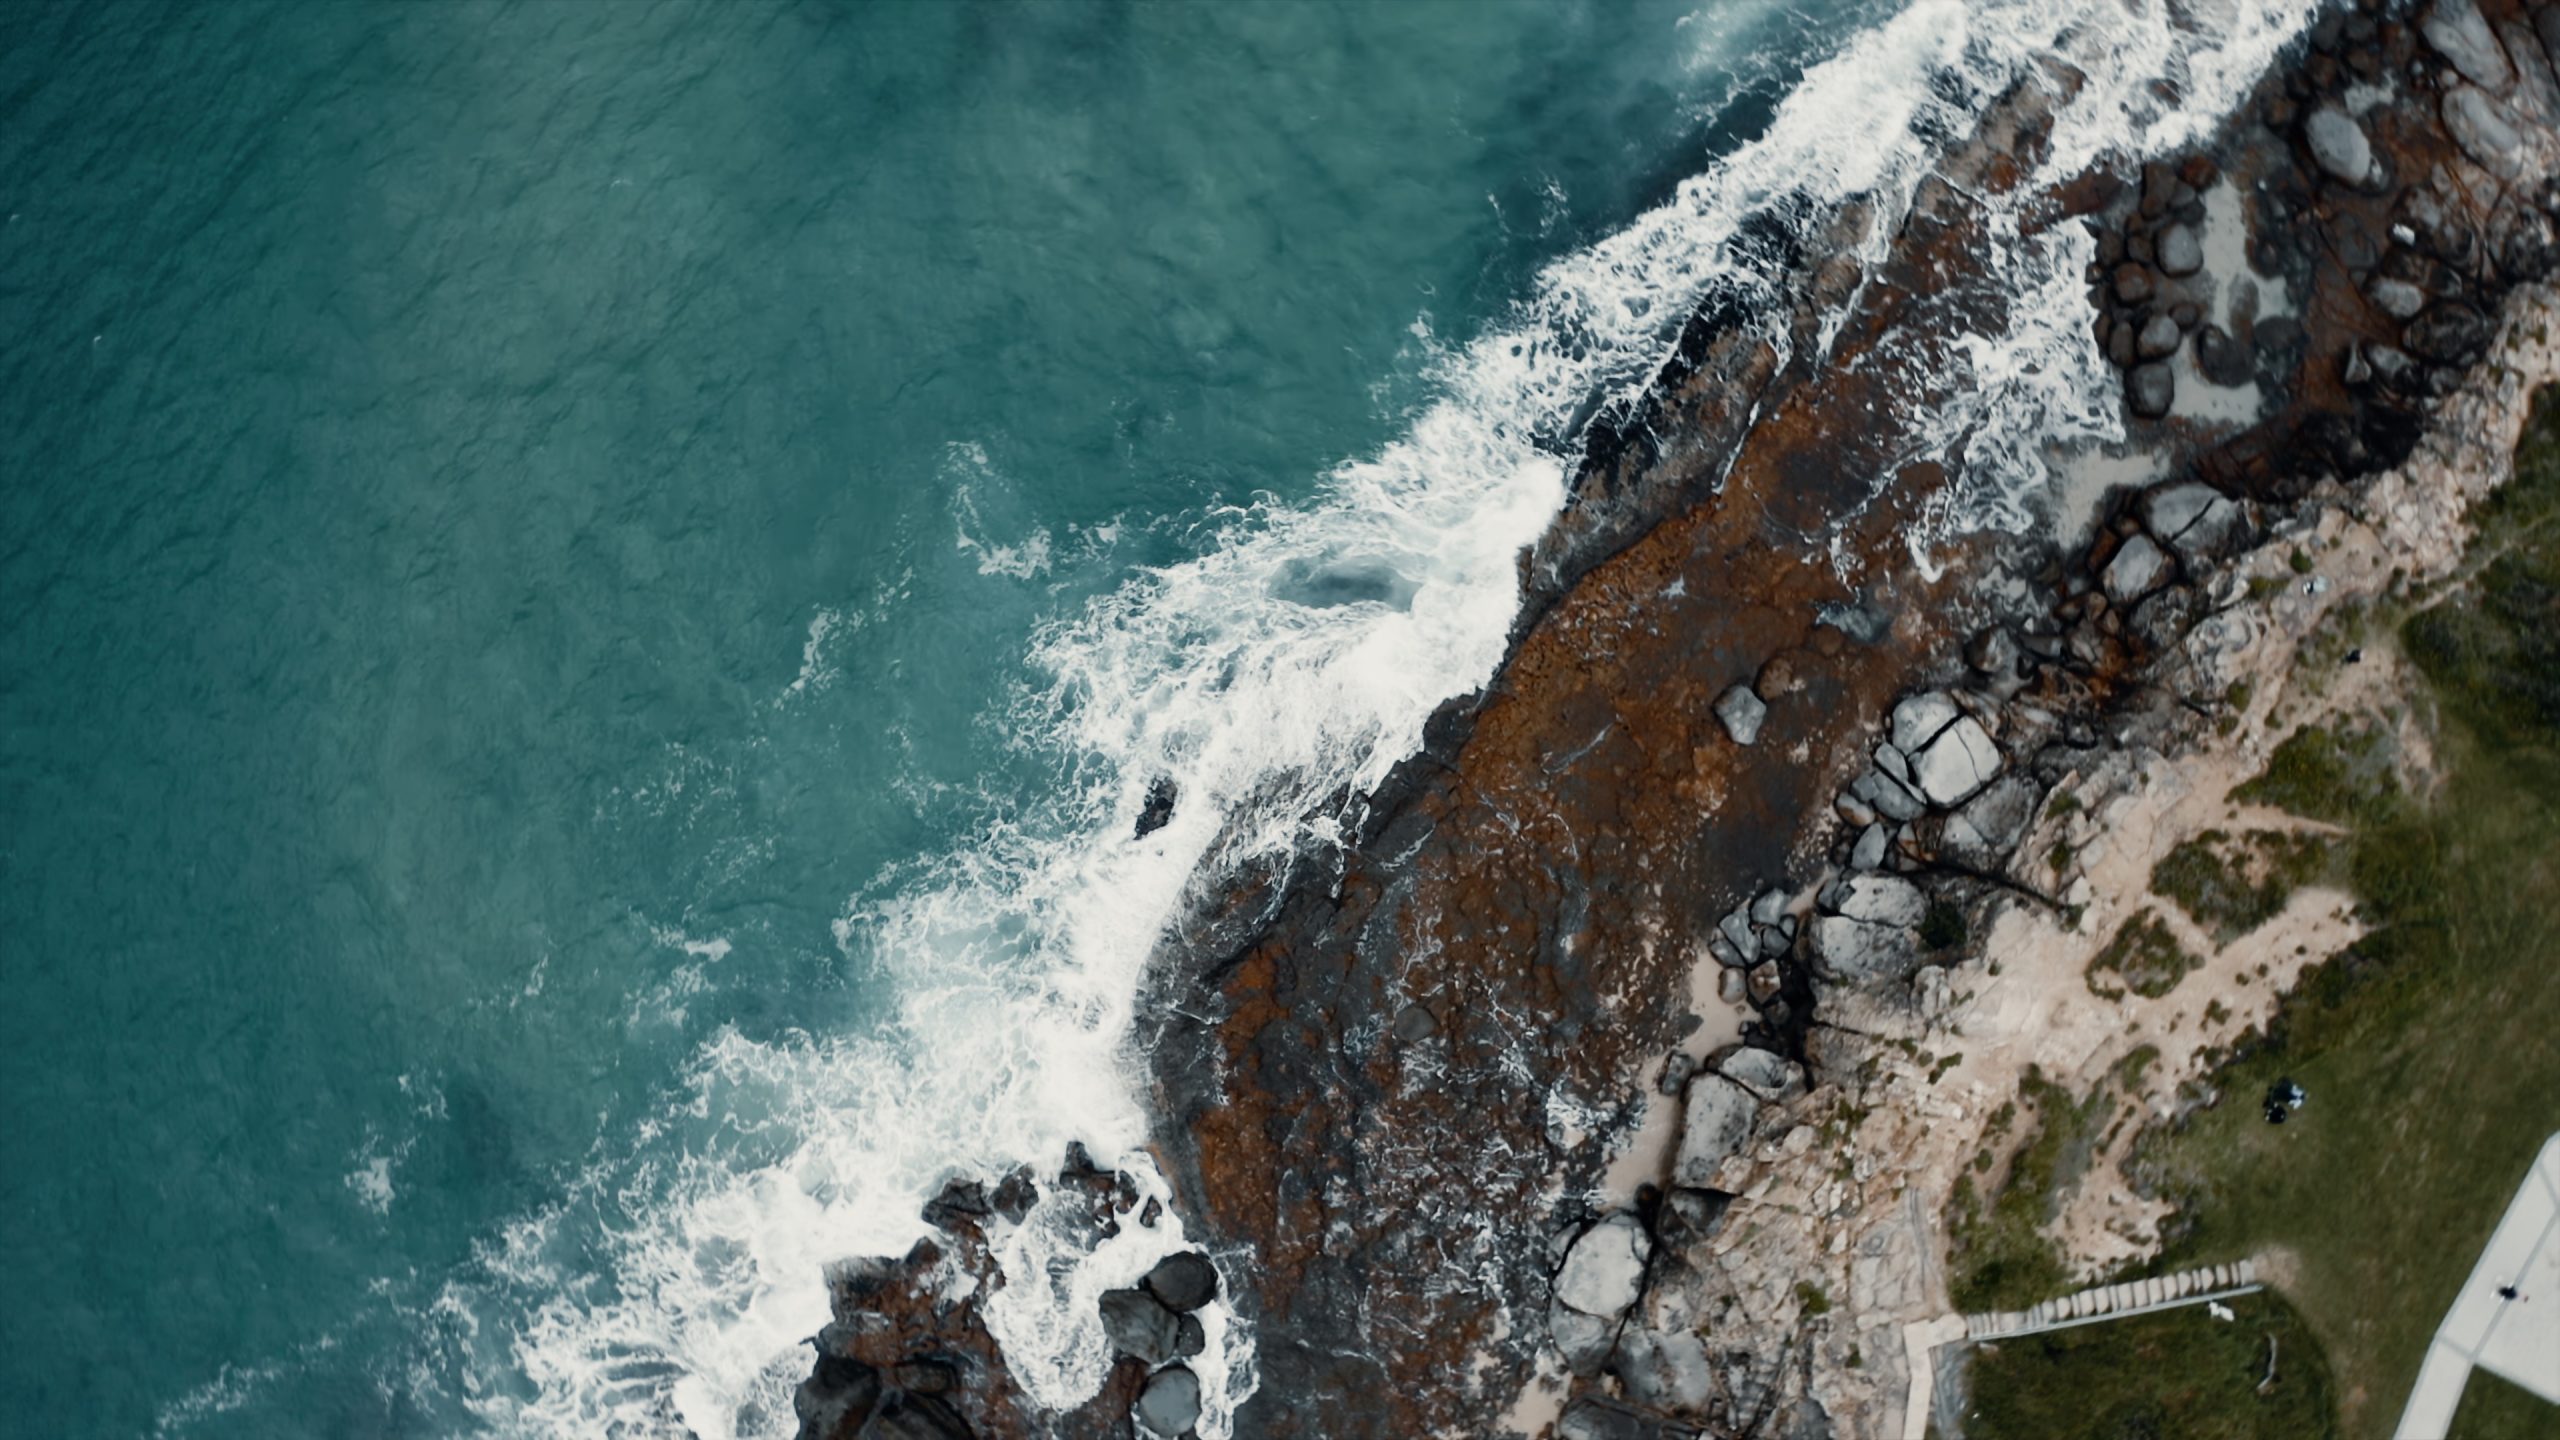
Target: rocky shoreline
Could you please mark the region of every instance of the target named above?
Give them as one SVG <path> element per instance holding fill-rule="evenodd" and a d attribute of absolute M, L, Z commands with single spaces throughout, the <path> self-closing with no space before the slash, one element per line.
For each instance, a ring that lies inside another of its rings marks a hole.
<path fill-rule="evenodd" d="M 1888 261 L 1871 272 L 1822 244 L 1772 252 L 1801 302 L 1788 345 L 1710 303 L 1637 413 L 1595 420 L 1572 504 L 1526 563 L 1529 600 L 1497 684 L 1444 712 L 1343 852 L 1226 885 L 1160 953 L 1151 1003 L 1165 1175 L 1257 1340 L 1260 1393 L 1237 1422 L 1250 1435 L 1862 1436 L 1901 1433 L 1912 1358 L 1902 1327 L 1946 1313 L 1945 1202 L 2006 1072 L 2072 1024 L 2013 997 L 2087 959 L 2120 907 L 2079 870 L 2042 863 L 2073 825 L 2054 797 L 2140 808 L 2142 757 L 2251 744 L 2247 715 L 2222 736 L 2236 679 L 2317 606 L 2283 618 L 2295 548 L 2361 506 L 2379 588 L 2445 557 L 2478 456 L 2426 450 L 2493 434 L 2547 348 L 2518 324 L 2560 259 L 2560 6 L 2443 0 L 2412 13 L 2372 3 L 2327 14 L 2207 152 L 2019 196 L 2052 117 L 2041 88 L 2005 99 L 1920 191 Z M 1976 268 L 1987 194 L 2017 198 L 2038 223 L 2091 228 L 2090 325 L 2126 384 L 2130 453 L 2092 474 L 2090 540 L 2071 549 L 1981 539 L 1924 565 L 1902 538 L 1951 471 L 1896 428 L 1895 387 L 1927 382 L 1928 337 L 1997 319 L 2005 298 Z M 949 1242 L 831 1276 L 836 1313 L 801 1399 L 802 1435 L 1095 1435 L 1186 1430 L 1181 1306 L 1150 1282 L 1104 1313 L 1122 1360 L 1102 1394 L 1074 1414 L 1041 1414 L 1009 1379 L 976 1301 L 1001 1283 L 983 1234 L 1035 1178 L 950 1190 L 928 1214 Z M 1054 1183 L 1089 1197 L 1094 1227 L 1155 1223 L 1116 1178 L 1074 1163 Z M 1989 952 L 2046 957 L 1996 983 Z"/>

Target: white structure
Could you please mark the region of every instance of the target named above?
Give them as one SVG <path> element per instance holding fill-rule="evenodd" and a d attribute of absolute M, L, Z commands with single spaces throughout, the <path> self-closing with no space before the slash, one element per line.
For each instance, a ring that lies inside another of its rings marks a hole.
<path fill-rule="evenodd" d="M 2447 1434 L 2472 1369 L 2483 1368 L 2560 1406 L 2560 1133 L 2548 1138 L 2433 1339 L 2395 1434 L 2395 1440 L 2432 1440 Z M 2502 1297 L 2500 1287 L 2512 1287 L 2517 1298 Z"/>

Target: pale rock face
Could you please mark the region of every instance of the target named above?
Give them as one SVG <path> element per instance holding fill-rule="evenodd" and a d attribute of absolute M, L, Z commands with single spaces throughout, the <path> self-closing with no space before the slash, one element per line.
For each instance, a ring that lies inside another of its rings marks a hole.
<path fill-rule="evenodd" d="M 1962 714 L 1953 699 L 1941 691 L 1914 694 L 1896 705 L 1891 717 L 1890 742 L 1906 756 L 1917 753 Z"/>
<path fill-rule="evenodd" d="M 1691 1188 L 1710 1188 L 1720 1166 L 1748 1142 L 1759 1104 L 1745 1088 L 1720 1074 L 1708 1073 L 1695 1077 L 1688 1087 L 1681 1145 L 1675 1164 L 1674 1183 Z"/>
<path fill-rule="evenodd" d="M 1951 807 L 1967 800 L 2000 774 L 2003 763 L 1998 749 L 1978 722 L 1967 715 L 1948 727 L 1914 762 L 1915 778 L 1924 795 L 1936 806 Z"/>
<path fill-rule="evenodd" d="M 1846 881 L 1835 910 L 1841 917 L 1864 924 L 1892 926 L 1917 926 L 1926 913 L 1926 899 L 1916 885 L 1897 877 L 1880 875 L 1861 875 Z"/>
<path fill-rule="evenodd" d="M 1633 1216 L 1622 1213 L 1596 1224 L 1576 1240 L 1556 1278 L 1555 1295 L 1561 1303 L 1587 1315 L 1613 1317 L 1626 1311 L 1637 1299 L 1652 1246 Z"/>

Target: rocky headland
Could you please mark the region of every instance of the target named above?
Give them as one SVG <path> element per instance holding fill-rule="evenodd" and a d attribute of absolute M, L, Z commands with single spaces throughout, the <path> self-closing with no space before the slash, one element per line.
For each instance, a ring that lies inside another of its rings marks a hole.
<path fill-rule="evenodd" d="M 2030 1073 L 2083 1087 L 2112 1075 L 2154 1110 L 2175 1105 L 2212 1050 L 2261 1020 L 2296 968 L 2353 938 L 2338 896 L 2304 890 L 2280 917 L 2298 960 L 2257 968 L 2143 901 L 2157 858 L 2218 822 L 2271 741 L 2270 716 L 2317 713 L 2286 684 L 2332 608 L 2405 590 L 2457 562 L 2465 507 L 2500 476 L 2531 383 L 2553 374 L 2546 281 L 2560 265 L 2560 5 L 2441 0 L 2429 6 L 2337 5 L 2204 149 L 2025 192 L 2069 76 L 2007 96 L 1925 183 L 1878 267 L 1816 233 L 1771 236 L 1766 263 L 1799 303 L 1782 338 L 1712 300 L 1638 409 L 1594 419 L 1568 509 L 1523 565 L 1528 601 L 1495 685 L 1442 711 L 1426 747 L 1365 803 L 1353 842 L 1282 873 L 1205 877 L 1195 916 L 1161 947 L 1143 1046 L 1160 1086 L 1159 1161 L 1204 1252 L 1102 1302 L 1118 1363 L 1102 1393 L 1074 1413 L 1041 1412 L 1009 1377 L 979 1305 L 1004 1280 L 984 1237 L 1040 1183 L 1088 1196 L 1095 1230 L 1157 1220 L 1092 1166 L 955 1184 L 927 1214 L 944 1240 L 831 1276 L 836 1313 L 800 1399 L 803 1437 L 1183 1434 L 1198 1416 L 1196 1309 L 1215 1296 L 1253 1327 L 1259 1391 L 1235 1422 L 1245 1435 L 1915 1436 L 1913 1371 L 1955 1305 L 1946 1271 L 1949 1197 L 2002 1144 L 1997 1112 Z M 2013 297 L 1978 263 L 1994 199 L 2035 226 L 2089 229 L 2088 325 L 2122 380 L 2128 443 L 2068 462 L 2071 494 L 2040 538 L 1979 537 L 1919 554 L 1906 538 L 1966 460 L 1906 421 L 1953 335 L 1998 326 Z M 2073 1254 L 2093 1273 L 2158 1241 L 2150 1202 L 2098 1186 L 2075 1201 Z M 2159 985 L 2131 931 L 2157 924 L 2196 967 Z"/>

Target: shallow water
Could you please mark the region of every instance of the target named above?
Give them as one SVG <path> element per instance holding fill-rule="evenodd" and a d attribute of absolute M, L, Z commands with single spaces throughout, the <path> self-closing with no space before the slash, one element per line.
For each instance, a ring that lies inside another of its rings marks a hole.
<path fill-rule="evenodd" d="M 1467 343 L 1533 290 L 1538 267 L 1614 230 L 1766 118 L 1793 71 L 1852 27 L 1775 4 L 1132 6 L 299 5 L 70 5 L 0 13 L 0 399 L 11 440 L 0 501 L 0 1095 L 0 1194 L 11 1283 L 0 1305 L 0 1411 L 27 1434 L 434 1435 L 488 1429 L 655 1433 L 734 1406 L 682 1380 L 769 1362 L 721 1310 L 749 1237 L 793 1229 L 791 1200 L 738 1227 L 664 1221 L 715 1215 L 825 1123 L 867 1155 L 862 1098 L 907 1084 L 871 1044 L 952 968 L 878 936 L 953 894 L 953 857 L 992 855 L 1082 785 L 1079 730 L 1147 714 L 1075 705 L 1073 667 L 1113 625 L 1075 629 L 1085 604 L 1342 485 L 1330 468 L 1407 436 Z M 1310 614 L 1431 604 L 1394 553 L 1347 565 L 1313 533 Z M 806 1176 L 810 1253 L 854 1243 L 827 1223 L 851 1178 Z M 1001 943 L 941 1001 L 1010 1004 Z M 765 1255 L 766 1281 L 817 1304 L 814 1264 Z"/>

